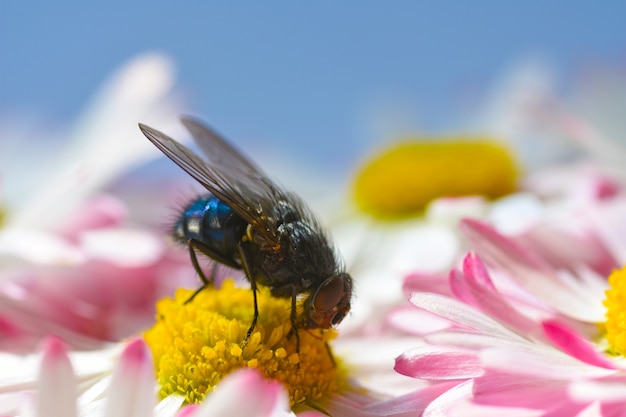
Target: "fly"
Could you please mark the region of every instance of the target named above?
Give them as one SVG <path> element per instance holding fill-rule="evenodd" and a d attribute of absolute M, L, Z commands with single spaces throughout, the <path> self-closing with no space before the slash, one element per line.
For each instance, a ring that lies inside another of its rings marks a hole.
<path fill-rule="evenodd" d="M 197 253 L 203 254 L 217 262 L 243 271 L 251 286 L 254 304 L 254 317 L 241 345 L 246 344 L 256 325 L 258 317 L 257 292 L 259 286 L 268 287 L 272 296 L 291 299 L 291 322 L 299 349 L 298 329 L 328 329 L 340 323 L 349 311 L 352 293 L 352 278 L 345 271 L 332 246 L 314 216 L 298 196 L 281 188 L 271 180 L 251 161 L 210 128 L 191 118 L 184 117 L 182 121 L 207 159 L 201 158 L 188 148 L 158 130 L 139 123 L 140 129 L 147 138 L 168 157 L 207 189 L 208 193 L 197 198 L 184 209 L 172 232 L 174 239 L 188 246 L 191 261 L 203 284 L 190 299 L 210 283 L 198 264 Z M 298 314 L 296 307 L 298 298 L 304 298 L 302 313 Z"/>

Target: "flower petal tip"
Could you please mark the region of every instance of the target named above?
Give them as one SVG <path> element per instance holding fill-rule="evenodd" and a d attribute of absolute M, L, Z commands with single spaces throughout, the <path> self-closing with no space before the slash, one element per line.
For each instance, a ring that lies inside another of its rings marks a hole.
<path fill-rule="evenodd" d="M 151 355 L 150 351 L 143 340 L 138 338 L 131 341 L 126 347 L 122 353 L 120 359 L 123 362 L 127 365 L 143 365 L 147 363 L 151 364 Z"/>
<path fill-rule="evenodd" d="M 60 359 L 66 360 L 68 356 L 67 355 L 67 349 L 65 343 L 59 338 L 55 336 L 49 336 L 42 342 L 41 349 L 43 356 L 44 362 L 53 361 L 57 361 Z"/>

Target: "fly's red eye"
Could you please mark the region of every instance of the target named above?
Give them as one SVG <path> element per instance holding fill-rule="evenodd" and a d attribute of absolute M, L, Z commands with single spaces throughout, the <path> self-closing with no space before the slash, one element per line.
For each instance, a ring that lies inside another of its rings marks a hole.
<path fill-rule="evenodd" d="M 315 298 L 313 304 L 315 309 L 323 312 L 330 311 L 338 305 L 343 298 L 344 288 L 343 280 L 338 275 L 327 280 L 325 284 L 321 287 L 315 295 Z"/>

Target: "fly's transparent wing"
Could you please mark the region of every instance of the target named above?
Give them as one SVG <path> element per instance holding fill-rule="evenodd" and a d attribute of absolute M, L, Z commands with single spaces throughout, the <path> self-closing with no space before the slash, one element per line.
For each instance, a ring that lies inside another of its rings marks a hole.
<path fill-rule="evenodd" d="M 183 124 L 191 134 L 197 146 L 201 149 L 205 156 L 212 166 L 218 167 L 236 167 L 240 170 L 245 172 L 251 176 L 266 177 L 262 170 L 225 140 L 221 135 L 211 128 L 190 117 L 186 116 L 180 119 Z"/>
<path fill-rule="evenodd" d="M 204 152 L 210 151 L 219 156 L 215 162 L 211 159 L 204 161 L 188 148 L 161 132 L 145 125 L 139 124 L 140 129 L 147 138 L 169 158 L 178 165 L 207 189 L 232 208 L 239 215 L 256 228 L 271 242 L 276 242 L 276 233 L 277 221 L 274 217 L 274 209 L 279 202 L 286 199 L 285 193 L 266 177 L 250 162 L 238 153 L 226 142 L 218 136 L 202 136 L 202 148 Z"/>

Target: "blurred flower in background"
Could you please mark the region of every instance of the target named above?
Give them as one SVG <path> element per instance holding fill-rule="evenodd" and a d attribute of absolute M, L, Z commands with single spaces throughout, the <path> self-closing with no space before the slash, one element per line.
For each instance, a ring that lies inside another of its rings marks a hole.
<path fill-rule="evenodd" d="M 81 119 L 68 133 L 29 132 L 15 125 L 0 127 L 3 131 L 1 172 L 2 184 L 0 243 L 0 341 L 2 349 L 12 351 L 30 350 L 47 334 L 56 334 L 74 348 L 93 347 L 131 335 L 153 322 L 154 302 L 164 294 L 172 292 L 178 272 L 190 272 L 183 259 L 164 244 L 161 230 L 141 226 L 141 214 L 105 187 L 131 169 L 159 155 L 138 133 L 137 122 L 154 120 L 166 125 L 175 122 L 182 107 L 173 92 L 172 65 L 166 57 L 152 53 L 136 57 L 119 70 L 103 87 Z M 161 200 L 156 207 L 165 207 L 168 201 L 167 188 L 160 184 Z M 145 197 L 149 198 L 158 186 L 154 181 L 146 187 Z"/>

